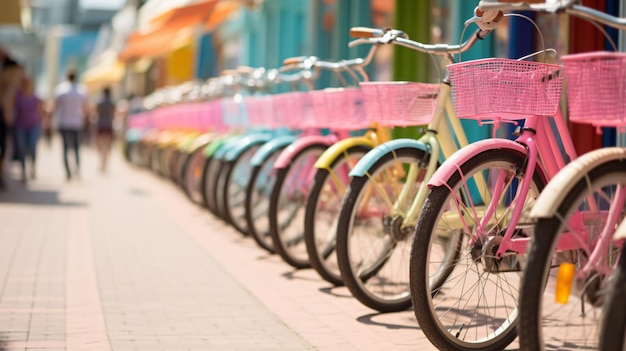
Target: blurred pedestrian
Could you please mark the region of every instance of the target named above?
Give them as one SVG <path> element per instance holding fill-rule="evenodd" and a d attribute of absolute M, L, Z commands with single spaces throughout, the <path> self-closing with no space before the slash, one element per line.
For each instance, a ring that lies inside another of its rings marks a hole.
<path fill-rule="evenodd" d="M 26 158 L 28 154 L 31 160 L 30 175 L 31 179 L 35 179 L 36 175 L 36 147 L 41 131 L 41 125 L 44 114 L 43 103 L 41 99 L 34 93 L 33 81 L 28 77 L 24 77 L 21 86 L 17 91 L 15 95 L 14 108 L 14 127 L 15 153 L 20 164 L 21 168 L 22 181 L 26 181 L 27 177 L 26 166 Z"/>
<path fill-rule="evenodd" d="M 23 69 L 18 63 L 9 56 L 4 48 L 0 47 L 0 188 L 4 188 L 3 173 L 4 164 L 9 146 L 10 137 L 13 120 L 13 108 L 12 104 L 15 91 L 21 80 Z"/>
<path fill-rule="evenodd" d="M 111 90 L 109 87 L 105 87 L 102 92 L 102 99 L 96 104 L 96 119 L 95 123 L 96 127 L 96 139 L 98 152 L 100 156 L 100 169 L 103 173 L 107 171 L 107 166 L 114 133 L 114 122 L 117 111 L 116 103 L 113 100 L 111 96 Z"/>
<path fill-rule="evenodd" d="M 56 115 L 57 124 L 62 137 L 63 145 L 63 159 L 66 171 L 66 175 L 68 182 L 71 178 L 73 173 L 70 168 L 68 158 L 68 151 L 72 148 L 75 158 L 75 175 L 79 175 L 80 167 L 80 138 L 89 114 L 89 106 L 88 99 L 83 86 L 77 83 L 77 77 L 75 72 L 71 70 L 67 74 L 67 81 L 61 83 L 55 88 L 54 95 L 54 101 L 52 113 Z"/>

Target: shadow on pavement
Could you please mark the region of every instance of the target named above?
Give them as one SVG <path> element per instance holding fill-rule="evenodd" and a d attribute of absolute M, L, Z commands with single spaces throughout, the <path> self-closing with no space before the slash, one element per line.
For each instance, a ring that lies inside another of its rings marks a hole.
<path fill-rule="evenodd" d="M 85 202 L 69 201 L 61 201 L 59 198 L 59 192 L 51 190 L 36 190 L 28 189 L 21 181 L 10 179 L 5 179 L 6 188 L 1 190 L 0 191 L 0 203 L 26 204 L 29 205 L 55 206 L 76 207 L 85 207 L 89 205 Z"/>
<path fill-rule="evenodd" d="M 336 297 L 347 298 L 353 298 L 353 297 L 345 287 L 337 286 L 331 286 L 333 287 L 328 287 L 320 288 L 319 291 Z"/>
<path fill-rule="evenodd" d="M 383 319 L 391 313 L 373 313 L 358 317 L 357 320 L 358 321 L 365 324 L 386 327 L 384 328 L 391 329 L 413 329 L 418 330 L 420 329 L 417 325 L 414 317 L 407 317 L 406 324 L 397 324 L 397 317 L 392 319 L 396 322 L 392 323 L 386 322 L 378 319 Z"/>

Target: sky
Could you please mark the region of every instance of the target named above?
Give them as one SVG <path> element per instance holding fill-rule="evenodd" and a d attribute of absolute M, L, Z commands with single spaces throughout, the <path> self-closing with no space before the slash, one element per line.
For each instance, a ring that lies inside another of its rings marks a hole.
<path fill-rule="evenodd" d="M 79 0 L 79 5 L 84 8 L 107 9 L 118 9 L 122 7 L 127 0 Z"/>

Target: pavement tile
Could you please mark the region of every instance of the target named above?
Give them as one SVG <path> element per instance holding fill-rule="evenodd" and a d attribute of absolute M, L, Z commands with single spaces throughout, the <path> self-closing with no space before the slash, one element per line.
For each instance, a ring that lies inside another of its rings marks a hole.
<path fill-rule="evenodd" d="M 61 151 L 57 139 L 51 148 L 39 147 L 38 179 L 22 184 L 14 167 L 5 174 L 9 188 L 0 194 L 0 306 L 0 348 L 6 350 L 193 350 L 429 350 L 433 348 L 419 331 L 411 311 L 382 315 L 361 305 L 343 288 L 335 288 L 321 280 L 313 270 L 293 270 L 274 255 L 269 255 L 258 248 L 254 242 L 214 218 L 205 210 L 191 203 L 173 183 L 146 170 L 134 168 L 122 160 L 118 151 L 113 155 L 109 174 L 99 174 L 93 148 L 82 149 L 81 179 L 65 182 L 60 160 Z"/>

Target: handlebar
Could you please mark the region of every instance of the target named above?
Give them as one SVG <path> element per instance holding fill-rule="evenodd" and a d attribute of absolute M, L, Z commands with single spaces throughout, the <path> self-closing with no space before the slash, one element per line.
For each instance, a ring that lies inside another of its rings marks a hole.
<path fill-rule="evenodd" d="M 485 0 L 481 0 L 475 11 L 476 15 L 468 21 L 476 22 L 480 27 L 485 17 L 489 18 L 498 13 L 526 10 L 538 12 L 555 13 L 563 13 L 574 16 L 593 21 L 619 29 L 626 30 L 626 18 L 616 17 L 598 10 L 593 9 L 580 4 L 581 0 L 567 0 L 549 1 L 545 3 L 532 4 L 524 2 L 512 3 L 502 3 Z"/>
<path fill-rule="evenodd" d="M 359 38 L 349 43 L 350 48 L 358 45 L 369 44 L 375 47 L 387 44 L 394 44 L 402 46 L 421 52 L 434 55 L 445 56 L 450 63 L 455 63 L 451 55 L 465 52 L 477 42 L 477 40 L 482 39 L 490 33 L 492 29 L 479 29 L 467 40 L 463 43 L 454 45 L 446 44 L 425 44 L 418 42 L 409 39 L 407 34 L 399 30 L 389 29 L 382 33 L 379 37 L 368 37 L 358 36 Z M 363 29 L 359 28 L 356 32 L 357 34 L 364 33 Z M 377 29 L 368 29 L 370 31 L 377 31 Z"/>

